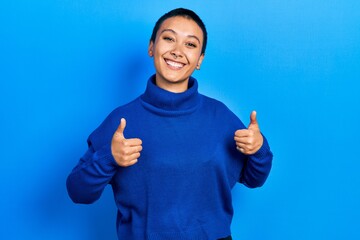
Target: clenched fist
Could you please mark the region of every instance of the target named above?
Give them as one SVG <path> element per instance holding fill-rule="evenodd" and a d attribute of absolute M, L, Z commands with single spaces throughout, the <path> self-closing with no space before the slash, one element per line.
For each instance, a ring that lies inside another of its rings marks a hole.
<path fill-rule="evenodd" d="M 135 138 L 127 139 L 124 136 L 124 130 L 126 126 L 126 121 L 123 117 L 118 128 L 115 132 L 112 139 L 111 147 L 111 151 L 114 158 L 118 165 L 123 167 L 127 167 L 136 164 L 140 155 L 140 153 L 142 149 L 142 142 L 139 138 Z"/>
<path fill-rule="evenodd" d="M 256 153 L 261 147 L 263 143 L 263 137 L 260 131 L 258 123 L 256 119 L 256 113 L 257 112 L 253 111 L 250 116 L 250 123 L 247 129 L 243 129 L 235 131 L 235 137 L 234 137 L 236 144 L 238 150 L 243 153 L 247 155 L 250 155 Z"/>

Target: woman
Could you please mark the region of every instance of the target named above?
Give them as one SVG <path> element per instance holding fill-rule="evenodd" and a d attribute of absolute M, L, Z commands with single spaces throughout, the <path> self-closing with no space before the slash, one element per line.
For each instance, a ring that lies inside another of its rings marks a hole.
<path fill-rule="evenodd" d="M 222 103 L 198 93 L 198 81 L 191 76 L 195 69 L 199 69 L 204 58 L 207 39 L 207 32 L 201 19 L 193 11 L 180 8 L 169 12 L 160 18 L 155 25 L 150 41 L 148 53 L 154 60 L 156 72 L 149 80 L 145 92 L 133 101 L 114 110 L 88 138 L 88 150 L 68 177 L 67 186 L 70 197 L 75 203 L 92 203 L 98 199 L 108 183 L 112 186 L 117 209 L 117 231 L 119 239 L 134 240 L 148 239 L 167 240 L 187 239 L 192 240 L 206 240 L 231 239 L 230 227 L 233 214 L 231 190 L 237 181 L 249 187 L 260 187 L 265 181 L 271 168 L 272 156 L 268 143 L 260 132 L 255 112 L 251 113 L 251 121 L 248 128 Z"/>

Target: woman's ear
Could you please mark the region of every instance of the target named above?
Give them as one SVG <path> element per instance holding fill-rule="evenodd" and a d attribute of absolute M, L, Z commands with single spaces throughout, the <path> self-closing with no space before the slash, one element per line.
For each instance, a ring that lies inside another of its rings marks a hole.
<path fill-rule="evenodd" d="M 148 55 L 151 57 L 153 57 L 153 41 L 150 41 L 148 49 Z"/>
<path fill-rule="evenodd" d="M 199 58 L 198 63 L 196 67 L 197 70 L 200 70 L 201 65 L 204 58 L 205 56 L 203 52 Z"/>

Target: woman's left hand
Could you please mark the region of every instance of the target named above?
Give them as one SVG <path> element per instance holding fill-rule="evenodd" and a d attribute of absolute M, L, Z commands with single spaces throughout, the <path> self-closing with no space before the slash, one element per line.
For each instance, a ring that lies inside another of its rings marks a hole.
<path fill-rule="evenodd" d="M 235 131 L 235 137 L 234 137 L 236 144 L 238 150 L 244 154 L 249 155 L 256 153 L 261 147 L 263 143 L 263 137 L 260 131 L 260 130 L 256 117 L 256 113 L 257 112 L 253 111 L 250 116 L 250 123 L 247 129 L 243 129 Z"/>

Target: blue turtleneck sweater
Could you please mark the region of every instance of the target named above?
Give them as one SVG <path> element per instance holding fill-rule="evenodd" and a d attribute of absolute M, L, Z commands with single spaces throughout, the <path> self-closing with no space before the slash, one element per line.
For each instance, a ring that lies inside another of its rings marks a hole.
<path fill-rule="evenodd" d="M 140 240 L 144 239 L 155 240 L 213 240 L 230 235 L 230 227 L 233 214 L 231 190 L 237 181 L 249 187 L 258 187 L 264 183 L 271 168 L 272 156 L 266 139 L 258 152 L 248 157 L 236 150 L 234 135 L 236 130 L 245 128 L 244 124 L 222 103 L 198 93 L 198 84 L 194 78 L 190 78 L 188 90 L 182 93 L 170 93 L 156 86 L 154 76 L 149 79 L 145 93 L 131 102 L 114 110 L 88 138 L 88 150 L 68 177 L 67 182 L 68 193 L 73 201 L 79 203 L 92 203 L 98 199 L 108 183 L 112 186 L 117 209 L 117 228 L 118 238 L 122 240 Z M 141 138 L 143 149 L 137 163 L 129 167 L 121 167 L 117 165 L 111 153 L 111 139 L 122 118 L 128 120 L 124 134 L 126 138 Z"/>

